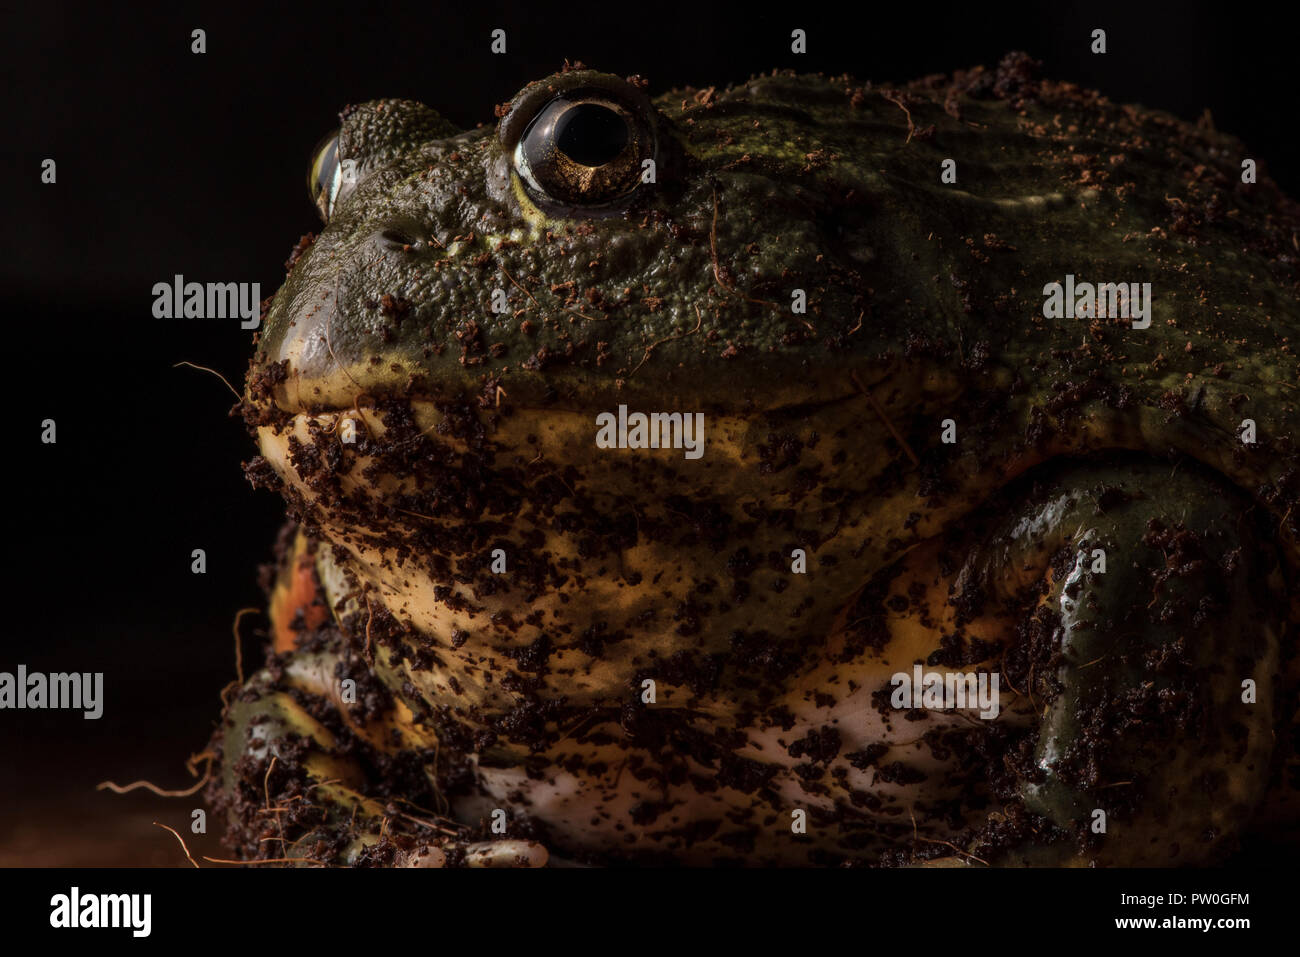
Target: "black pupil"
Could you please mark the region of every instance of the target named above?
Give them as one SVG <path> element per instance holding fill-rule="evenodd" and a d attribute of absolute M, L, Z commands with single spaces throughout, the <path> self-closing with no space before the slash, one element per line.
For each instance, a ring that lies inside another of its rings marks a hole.
<path fill-rule="evenodd" d="M 600 104 L 588 103 L 577 105 L 566 111 L 556 122 L 554 140 L 556 148 L 575 162 L 590 167 L 599 167 L 613 160 L 622 152 L 628 140 L 627 124 L 618 113 Z"/>

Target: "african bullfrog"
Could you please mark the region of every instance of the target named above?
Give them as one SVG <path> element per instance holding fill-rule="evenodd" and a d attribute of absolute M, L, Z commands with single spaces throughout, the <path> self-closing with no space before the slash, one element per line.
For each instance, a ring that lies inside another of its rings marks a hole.
<path fill-rule="evenodd" d="M 1279 841 L 1296 830 L 1297 415 L 1299 210 L 1229 135 L 1036 76 L 1030 58 L 1014 53 L 999 64 L 897 86 L 775 72 L 728 89 L 678 90 L 650 99 L 647 82 L 574 67 L 528 85 L 487 124 L 463 133 L 422 103 L 385 99 L 348 108 L 313 160 L 310 185 L 325 227 L 296 248 L 285 282 L 266 309 L 241 408 L 261 452 L 245 468 L 255 484 L 281 490 L 291 513 L 270 581 L 271 657 L 228 704 L 218 736 L 223 770 L 212 797 L 228 815 L 231 847 L 247 859 L 406 866 L 561 863 L 1074 865 L 1199 864 L 1221 861 L 1253 830 Z"/>

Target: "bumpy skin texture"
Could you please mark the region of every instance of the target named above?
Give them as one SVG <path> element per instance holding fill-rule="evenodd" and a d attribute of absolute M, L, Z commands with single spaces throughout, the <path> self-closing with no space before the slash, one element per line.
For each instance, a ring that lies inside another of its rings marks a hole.
<path fill-rule="evenodd" d="M 429 108 L 401 100 L 365 104 L 344 114 L 339 144 L 358 175 L 268 308 L 243 411 L 262 448 L 249 476 L 283 491 L 298 526 L 281 548 L 276 654 L 226 711 L 221 792 L 236 849 L 249 856 L 352 863 L 503 862 L 612 862 L 1167 864 L 1217 861 L 1250 826 L 1281 834 L 1295 827 L 1297 360 L 1300 211 L 1267 178 L 1241 183 L 1242 145 L 1228 136 L 1032 75 L 1029 58 L 1011 54 L 1001 65 L 884 89 L 844 78 L 771 75 L 725 91 L 665 93 L 643 117 L 657 139 L 657 179 L 605 216 L 533 203 L 512 167 L 509 135 L 539 100 L 595 81 L 572 71 L 526 88 L 492 128 L 457 135 Z M 1007 686 L 999 719 L 889 707 L 890 676 L 919 662 L 932 669 L 1000 671 Z M 707 452 L 597 450 L 594 417 L 623 403 L 633 410 L 705 412 Z M 1136 330 L 1128 319 L 1043 319 L 1043 286 L 1068 274 L 1093 282 L 1152 282 L 1152 325 Z M 510 841 L 491 843 L 494 810 L 504 810 Z M 1083 560 L 1101 546 L 1110 560 L 1104 575 Z M 938 180 L 947 157 L 958 160 L 958 184 Z M 806 550 L 807 574 L 791 573 L 792 550 Z M 807 811 L 807 833 L 791 833 L 791 811 Z M 492 290 L 504 290 L 511 311 L 491 311 Z M 807 313 L 791 312 L 792 290 L 806 292 Z"/>

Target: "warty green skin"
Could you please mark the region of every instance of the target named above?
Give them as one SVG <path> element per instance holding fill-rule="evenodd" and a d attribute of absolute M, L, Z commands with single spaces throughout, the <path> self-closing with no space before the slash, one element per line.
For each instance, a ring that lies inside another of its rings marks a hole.
<path fill-rule="evenodd" d="M 845 410 L 836 442 L 876 433 L 900 485 L 914 512 L 894 541 L 859 548 L 861 583 L 981 506 L 1016 476 L 1046 461 L 1127 449 L 1166 464 L 1190 458 L 1240 490 L 1230 507 L 1267 513 L 1291 582 L 1297 565 L 1297 288 L 1297 208 L 1267 179 L 1241 184 L 1242 145 L 1229 137 L 1063 84 L 1034 81 L 1011 57 L 995 73 L 976 71 L 889 88 L 838 78 L 772 74 L 724 91 L 671 92 L 655 99 L 659 182 L 641 187 L 622 216 L 542 216 L 522 202 L 508 160 L 492 127 L 459 134 L 429 108 L 405 100 L 367 103 L 344 116 L 340 152 L 358 162 L 359 182 L 294 267 L 270 306 L 251 371 L 246 416 L 273 431 L 297 413 L 347 410 L 384 397 L 414 400 L 489 395 L 497 411 L 692 410 L 790 430 L 814 412 L 822 423 Z M 1152 283 L 1151 327 L 1136 331 L 1128 320 L 1044 319 L 1043 286 L 1071 272 L 1079 281 Z M 1110 520 L 1116 540 L 1137 548 L 1152 513 L 1138 508 Z M 1027 802 L 1048 817 L 1074 815 L 1074 797 L 1033 793 Z M 1194 512 L 1227 494 L 1217 480 L 1179 491 Z M 308 521 L 330 516 L 306 502 L 289 494 Z M 512 312 L 490 311 L 494 289 L 504 289 Z M 941 163 L 957 161 L 957 184 L 940 182 Z M 1257 426 L 1253 446 L 1237 438 L 1245 417 Z M 956 446 L 940 440 L 945 417 L 957 424 Z M 790 311 L 795 288 L 807 296 L 806 315 Z M 570 73 L 539 82 L 558 87 L 583 80 Z M 1293 585 L 1275 596 L 1295 608 Z"/>
<path fill-rule="evenodd" d="M 1017 370 L 1052 350 L 1076 351 L 1085 326 L 1041 320 L 1042 285 L 1071 271 L 1081 279 L 1154 282 L 1155 311 L 1152 330 L 1107 329 L 1108 356 L 1095 356 L 1087 367 L 1153 401 L 1170 385 L 1195 386 L 1222 362 L 1239 390 L 1256 383 L 1286 410 L 1282 385 L 1294 385 L 1298 369 L 1294 349 L 1281 349 L 1297 328 L 1293 207 L 1269 181 L 1242 186 L 1238 162 L 1248 153 L 1228 137 L 1199 133 L 1159 113 L 1131 111 L 1099 99 L 1028 102 L 1017 112 L 1005 100 L 962 100 L 960 121 L 925 100 L 914 103 L 910 120 L 936 132 L 909 140 L 902 107 L 847 80 L 773 75 L 718 94 L 704 108 L 673 92 L 656 100 L 667 168 L 625 218 L 550 221 L 537 235 L 521 217 L 492 127 L 453 136 L 436 113 L 410 101 L 382 101 L 357 108 L 343 122 L 343 150 L 358 157 L 363 182 L 300 261 L 271 305 L 257 363 L 276 362 L 295 338 L 331 344 L 296 364 L 293 402 L 330 402 L 309 384 L 336 364 L 383 362 L 360 385 L 400 393 L 406 384 L 390 366 L 425 377 L 434 392 L 474 384 L 483 373 L 503 376 L 518 401 L 625 396 L 639 388 L 712 407 L 766 408 L 841 397 L 855 391 L 841 370 L 869 367 L 919 335 L 987 353 L 987 363 Z M 455 332 L 471 320 L 506 352 L 471 366 L 461 365 Z M 1187 238 L 1174 230 L 1178 203 L 1196 210 L 1217 194 L 1222 216 Z M 378 305 L 384 293 L 410 302 L 400 324 Z M 1016 250 L 987 250 L 988 265 L 971 254 L 990 233 Z M 504 288 L 514 314 L 493 315 L 488 294 Z M 790 292 L 806 291 L 810 310 L 802 320 L 790 311 Z M 958 184 L 939 183 L 941 161 L 958 159 Z M 526 366 L 542 346 L 556 356 L 540 371 Z M 572 282 L 581 298 L 567 302 L 549 287 Z M 540 325 L 535 338 L 518 332 L 522 317 Z M 1048 397 L 1050 379 L 1029 390 Z M 718 362 L 729 344 L 740 354 Z"/>

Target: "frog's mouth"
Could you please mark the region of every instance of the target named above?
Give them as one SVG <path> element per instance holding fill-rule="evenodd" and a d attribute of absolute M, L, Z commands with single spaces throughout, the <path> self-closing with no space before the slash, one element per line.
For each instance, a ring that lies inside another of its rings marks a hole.
<path fill-rule="evenodd" d="M 726 339 L 700 332 L 701 312 L 679 302 L 659 306 L 659 314 L 695 316 L 696 329 L 656 336 L 651 325 L 615 317 L 559 329 L 529 320 L 455 324 L 450 318 L 422 313 L 395 324 L 333 304 L 337 291 L 309 308 L 288 296 L 273 305 L 247 387 L 250 401 L 288 413 L 344 411 L 381 397 L 451 399 L 487 393 L 491 404 L 576 411 L 601 411 L 623 402 L 645 409 L 687 408 L 708 413 L 753 414 L 843 400 L 865 389 L 874 389 L 904 371 L 914 376 L 918 362 L 901 358 L 906 348 L 883 329 L 873 330 L 871 359 L 864 360 L 858 339 L 834 349 L 815 343 L 780 344 L 779 331 L 787 319 L 733 317 L 739 329 L 758 324 L 773 343 L 728 349 Z"/>
<path fill-rule="evenodd" d="M 542 412 L 596 414 L 623 406 L 648 411 L 695 411 L 718 416 L 796 415 L 805 410 L 845 402 L 891 378 L 893 369 L 856 370 L 850 365 L 827 369 L 815 378 L 782 381 L 781 375 L 761 364 L 727 369 L 727 376 L 704 376 L 696 371 L 672 370 L 664 381 L 654 381 L 649 373 L 661 372 L 648 366 L 626 380 L 584 369 L 536 371 L 513 368 L 495 374 L 454 372 L 453 376 L 424 364 L 395 359 L 380 363 L 372 361 L 345 366 L 333 362 L 327 371 L 306 373 L 289 361 L 250 376 L 248 402 L 291 415 L 364 415 L 368 406 L 387 401 L 454 403 L 469 397 L 485 412 L 519 409 Z"/>

